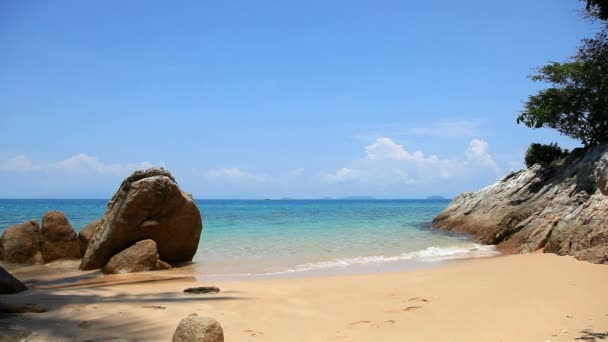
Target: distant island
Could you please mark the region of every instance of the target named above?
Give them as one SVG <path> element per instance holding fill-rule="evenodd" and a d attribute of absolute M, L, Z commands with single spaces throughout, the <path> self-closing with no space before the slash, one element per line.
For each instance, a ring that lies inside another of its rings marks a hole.
<path fill-rule="evenodd" d="M 432 195 L 434 196 L 430 196 L 426 197 L 426 199 L 431 200 L 444 200 L 448 199 L 442 196 L 436 195 Z"/>
<path fill-rule="evenodd" d="M 350 196 L 341 198 L 343 200 L 374 200 L 377 198 L 370 196 Z"/>

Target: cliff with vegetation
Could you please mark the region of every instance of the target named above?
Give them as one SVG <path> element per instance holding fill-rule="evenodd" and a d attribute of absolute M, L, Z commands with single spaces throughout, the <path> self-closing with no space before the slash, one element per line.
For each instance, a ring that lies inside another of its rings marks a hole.
<path fill-rule="evenodd" d="M 562 255 L 571 255 L 579 259 L 597 263 L 608 263 L 608 144 L 602 144 L 586 149 L 576 149 L 566 158 L 546 166 L 537 164 L 525 170 L 509 174 L 494 184 L 475 193 L 464 193 L 455 198 L 448 207 L 434 219 L 433 226 L 440 229 L 469 233 L 476 235 L 482 244 L 496 244 L 500 251 L 508 253 L 524 253 L 540 251 Z"/>

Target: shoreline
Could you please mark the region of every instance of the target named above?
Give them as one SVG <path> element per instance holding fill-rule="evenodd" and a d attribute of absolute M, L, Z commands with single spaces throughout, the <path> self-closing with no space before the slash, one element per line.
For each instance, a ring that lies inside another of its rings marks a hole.
<path fill-rule="evenodd" d="M 187 274 L 203 281 L 211 280 L 216 281 L 246 281 L 252 279 L 290 279 L 379 274 L 387 273 L 409 272 L 442 267 L 444 264 L 459 261 L 498 257 L 504 254 L 495 250 L 493 245 L 479 245 L 467 252 L 462 252 L 467 248 L 451 247 L 444 248 L 432 246 L 422 250 L 386 256 L 364 256 L 307 262 L 290 266 L 284 266 L 276 271 L 259 271 L 243 269 L 242 273 L 210 273 L 222 267 L 213 264 L 213 271 L 206 269 L 209 265 L 195 261 L 180 265 L 162 273 Z M 0 265 L 19 278 L 28 277 L 34 274 L 40 276 L 66 278 L 91 277 L 95 276 L 100 277 L 106 276 L 98 270 L 86 271 L 79 270 L 80 259 L 63 259 L 44 264 L 25 265 L 5 263 L 0 260 Z M 449 250 L 451 249 L 461 249 L 457 252 L 438 255 L 430 255 L 419 257 L 410 256 L 429 250 Z M 147 272 L 153 274 L 159 273 L 159 271 Z"/>
<path fill-rule="evenodd" d="M 129 340 L 169 341 L 179 320 L 192 313 L 215 318 L 222 324 L 227 341 L 284 341 L 289 340 L 308 341 L 401 341 L 405 339 L 432 341 L 564 341 L 579 338 L 608 339 L 608 268 L 569 257 L 538 253 L 447 261 L 434 268 L 401 272 L 272 279 L 252 279 L 208 282 L 188 272 L 164 271 L 95 277 L 82 281 L 60 281 L 44 283 L 42 279 L 30 284 L 31 289 L 21 294 L 0 296 L 0 301 L 10 303 L 35 303 L 47 307 L 49 312 L 2 319 L 0 325 L 20 326 L 36 333 L 30 341 L 95 340 L 118 338 Z M 181 293 L 186 288 L 196 286 L 219 286 L 222 292 L 216 294 L 194 295 Z M 27 282 L 37 277 L 33 276 L 22 279 Z"/>

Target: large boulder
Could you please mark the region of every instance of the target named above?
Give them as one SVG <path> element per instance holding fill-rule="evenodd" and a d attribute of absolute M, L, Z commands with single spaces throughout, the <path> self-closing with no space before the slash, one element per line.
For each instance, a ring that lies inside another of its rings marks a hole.
<path fill-rule="evenodd" d="M 89 224 L 78 233 L 78 237 L 80 246 L 80 249 L 81 255 L 85 255 L 86 250 L 88 247 L 89 242 L 95 232 L 101 221 L 100 219 Z"/>
<path fill-rule="evenodd" d="M 90 241 L 80 266 L 82 270 L 98 269 L 103 267 L 110 259 L 114 255 L 140 240 L 151 239 L 157 243 L 158 251 L 161 259 L 168 262 L 186 262 L 191 261 L 197 249 L 202 228 L 202 218 L 198 207 L 191 194 L 182 192 L 172 175 L 166 170 L 152 168 L 145 171 L 137 171 L 123 181 L 119 189 L 110 201 L 106 210 Z"/>
<path fill-rule="evenodd" d="M 103 273 L 110 274 L 129 273 L 149 271 L 172 268 L 160 260 L 156 243 L 150 239 L 146 239 L 138 242 L 126 249 L 113 256 L 103 268 Z"/>
<path fill-rule="evenodd" d="M 27 288 L 24 284 L 3 268 L 0 265 L 0 294 L 12 294 L 21 292 L 27 290 Z"/>
<path fill-rule="evenodd" d="M 224 342 L 224 337 L 223 330 L 220 324 L 214 318 L 191 316 L 181 320 L 173 336 L 172 342 Z"/>
<path fill-rule="evenodd" d="M 25 264 L 44 264 L 40 229 L 37 220 L 32 220 L 6 228 L 0 238 L 0 259 L 10 263 Z"/>
<path fill-rule="evenodd" d="M 606 187 L 608 152 L 608 143 L 585 149 L 575 149 L 566 159 L 548 166 L 535 165 L 525 170 L 510 174 L 494 184 L 474 193 L 464 193 L 455 198 L 449 206 L 433 220 L 433 225 L 437 228 L 475 234 L 481 243 L 496 244 L 499 250 L 510 253 L 522 253 L 540 251 L 555 253 L 561 255 L 571 255 L 579 259 L 599 263 L 608 263 L 608 196 L 604 195 Z"/>
<path fill-rule="evenodd" d="M 59 259 L 76 259 L 81 258 L 80 245 L 78 236 L 70 224 L 65 214 L 59 211 L 50 211 L 45 214 L 42 219 L 42 225 L 41 229 L 43 253 L 45 262 L 50 262 Z"/>

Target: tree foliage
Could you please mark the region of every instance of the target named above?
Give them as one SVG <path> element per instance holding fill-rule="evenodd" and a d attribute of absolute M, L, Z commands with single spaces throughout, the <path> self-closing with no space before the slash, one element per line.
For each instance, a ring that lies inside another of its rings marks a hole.
<path fill-rule="evenodd" d="M 584 39 L 581 47 L 571 61 L 564 63 L 555 62 L 541 67 L 536 74 L 530 77 L 533 81 L 547 83 L 552 86 L 528 97 L 524 109 L 517 118 L 517 123 L 523 123 L 529 127 L 534 128 L 548 127 L 553 128 L 563 134 L 580 141 L 585 145 L 592 145 L 608 141 L 608 29 L 603 29 L 594 38 Z"/>
<path fill-rule="evenodd" d="M 608 0 L 586 0 L 587 5 L 586 8 L 589 14 L 593 16 L 602 20 L 608 20 Z"/>
<path fill-rule="evenodd" d="M 557 160 L 567 157 L 569 153 L 568 149 L 563 149 L 556 143 L 544 144 L 536 143 L 532 143 L 528 148 L 526 152 L 525 159 L 526 166 L 530 167 L 537 163 L 546 166 Z"/>

